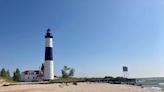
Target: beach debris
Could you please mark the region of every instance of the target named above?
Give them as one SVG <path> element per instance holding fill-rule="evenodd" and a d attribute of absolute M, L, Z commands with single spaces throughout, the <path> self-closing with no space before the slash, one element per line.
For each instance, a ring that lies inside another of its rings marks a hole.
<path fill-rule="evenodd" d="M 63 86 L 61 85 L 57 85 L 61 88 L 63 88 Z"/>
<path fill-rule="evenodd" d="M 9 86 L 9 84 L 4 84 L 1 86 Z"/>
<path fill-rule="evenodd" d="M 74 85 L 78 85 L 78 83 L 76 82 L 71 83 Z"/>

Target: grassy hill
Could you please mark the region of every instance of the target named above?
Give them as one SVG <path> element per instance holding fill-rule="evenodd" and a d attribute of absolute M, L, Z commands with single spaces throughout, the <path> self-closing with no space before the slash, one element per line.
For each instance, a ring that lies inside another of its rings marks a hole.
<path fill-rule="evenodd" d="M 14 81 L 7 79 L 0 77 L 0 84 L 10 83 Z"/>
<path fill-rule="evenodd" d="M 5 79 L 0 77 L 0 84 L 4 84 L 6 81 Z"/>

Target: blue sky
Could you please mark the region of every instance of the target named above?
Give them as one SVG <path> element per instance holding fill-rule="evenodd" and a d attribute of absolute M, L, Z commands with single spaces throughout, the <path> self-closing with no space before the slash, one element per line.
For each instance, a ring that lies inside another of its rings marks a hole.
<path fill-rule="evenodd" d="M 12 71 L 16 68 L 20 68 L 22 70 L 38 69 L 42 62 L 44 62 L 44 36 L 47 28 L 51 28 L 53 32 L 54 38 L 54 47 L 55 75 L 61 75 L 61 68 L 65 65 L 75 68 L 75 76 L 82 77 L 93 77 L 114 76 L 122 76 L 122 66 L 125 65 L 129 67 L 129 77 L 160 77 L 164 76 L 164 11 L 164 0 L 0 0 L 0 68 L 3 67 Z"/>

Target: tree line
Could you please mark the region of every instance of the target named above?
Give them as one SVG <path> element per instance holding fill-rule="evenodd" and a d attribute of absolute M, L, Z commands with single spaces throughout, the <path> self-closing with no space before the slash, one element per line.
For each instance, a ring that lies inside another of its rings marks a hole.
<path fill-rule="evenodd" d="M 12 76 L 11 77 L 10 71 L 4 68 L 3 67 L 0 71 L 0 78 L 3 78 L 7 80 L 12 80 L 13 81 L 20 82 L 21 76 L 20 70 L 18 68 L 14 71 Z M 67 66 L 64 66 L 62 70 L 61 69 L 62 76 L 60 77 L 65 78 L 69 78 L 74 76 L 75 69 L 74 71 L 74 69 Z M 43 71 L 44 70 L 44 66 L 42 63 L 41 70 Z"/>
<path fill-rule="evenodd" d="M 13 72 L 13 76 L 10 75 L 10 71 L 5 69 L 6 68 L 2 68 L 0 71 L 0 77 L 8 80 L 12 80 L 18 82 L 20 81 L 20 75 L 21 77 L 20 73 L 20 70 L 18 68 Z"/>

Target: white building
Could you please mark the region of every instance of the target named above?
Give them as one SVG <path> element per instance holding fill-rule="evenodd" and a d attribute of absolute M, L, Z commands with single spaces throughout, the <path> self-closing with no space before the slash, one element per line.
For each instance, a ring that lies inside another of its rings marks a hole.
<path fill-rule="evenodd" d="M 42 81 L 43 79 L 43 72 L 40 70 L 27 70 L 21 73 L 21 81 L 26 82 L 31 82 L 38 81 Z"/>

